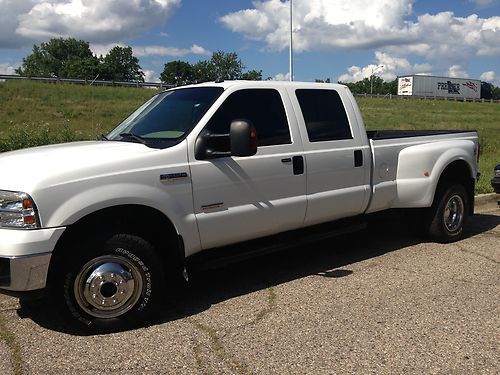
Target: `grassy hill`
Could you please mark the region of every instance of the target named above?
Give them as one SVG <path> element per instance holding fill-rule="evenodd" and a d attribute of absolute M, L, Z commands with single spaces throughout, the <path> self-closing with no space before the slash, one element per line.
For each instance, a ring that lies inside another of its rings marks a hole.
<path fill-rule="evenodd" d="M 7 81 L 0 84 L 0 151 L 43 144 L 83 139 L 92 139 L 110 130 L 132 111 L 156 92 L 155 90 L 134 88 L 95 87 L 59 84 L 49 84 L 34 82 Z M 482 150 L 480 168 L 483 176 L 478 185 L 478 193 L 492 192 L 490 182 L 494 165 L 500 162 L 500 104 L 482 103 L 468 103 L 448 101 L 416 100 L 403 100 L 399 98 L 367 98 L 361 97 L 357 98 L 367 129 L 476 129 L 480 135 Z"/>

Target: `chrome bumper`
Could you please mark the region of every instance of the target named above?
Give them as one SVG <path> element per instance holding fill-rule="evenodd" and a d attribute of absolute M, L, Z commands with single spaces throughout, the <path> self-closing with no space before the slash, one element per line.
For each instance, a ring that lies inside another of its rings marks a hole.
<path fill-rule="evenodd" d="M 49 266 L 52 253 L 37 254 L 21 256 L 0 257 L 0 289 L 18 292 L 35 290 L 45 288 L 46 284 Z"/>

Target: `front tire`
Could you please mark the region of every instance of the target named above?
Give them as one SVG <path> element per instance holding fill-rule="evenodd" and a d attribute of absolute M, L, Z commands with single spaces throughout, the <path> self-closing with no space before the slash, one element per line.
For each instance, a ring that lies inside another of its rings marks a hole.
<path fill-rule="evenodd" d="M 79 328 L 89 331 L 107 331 L 120 329 L 143 322 L 151 316 L 156 300 L 159 300 L 163 289 L 164 277 L 160 261 L 151 244 L 140 237 L 127 234 L 117 234 L 105 241 L 91 242 L 77 248 L 76 254 L 72 254 L 64 260 L 62 297 L 64 307 L 73 323 Z"/>
<path fill-rule="evenodd" d="M 437 189 L 435 201 L 430 209 L 427 221 L 428 234 L 431 239 L 438 242 L 445 243 L 453 242 L 462 238 L 464 226 L 468 218 L 469 199 L 465 188 L 459 184 L 449 184 Z"/>

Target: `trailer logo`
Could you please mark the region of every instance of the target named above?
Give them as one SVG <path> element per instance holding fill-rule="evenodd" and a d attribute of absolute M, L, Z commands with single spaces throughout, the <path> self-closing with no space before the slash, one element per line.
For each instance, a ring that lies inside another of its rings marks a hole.
<path fill-rule="evenodd" d="M 463 83 L 463 87 L 464 86 L 476 92 L 478 92 L 478 90 L 477 86 L 474 82 L 470 81 L 469 81 L 465 83 Z"/>
<path fill-rule="evenodd" d="M 411 87 L 412 85 L 412 80 L 408 78 L 404 78 L 400 80 L 402 81 L 401 82 L 400 89 L 402 90 L 408 87 Z"/>
<path fill-rule="evenodd" d="M 448 92 L 448 94 L 460 94 L 460 84 L 456 84 L 451 82 L 452 81 L 448 81 L 446 82 L 438 82 L 438 90 L 447 90 Z"/>

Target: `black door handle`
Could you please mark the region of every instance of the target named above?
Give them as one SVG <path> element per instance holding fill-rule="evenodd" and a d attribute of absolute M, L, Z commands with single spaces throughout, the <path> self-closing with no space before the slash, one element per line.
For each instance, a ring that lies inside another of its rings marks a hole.
<path fill-rule="evenodd" d="M 294 156 L 292 160 L 293 160 L 293 171 L 294 175 L 299 175 L 304 173 L 304 161 L 303 156 Z"/>
<path fill-rule="evenodd" d="M 355 150 L 354 153 L 354 165 L 355 167 L 359 167 L 363 165 L 363 155 L 362 150 Z"/>

